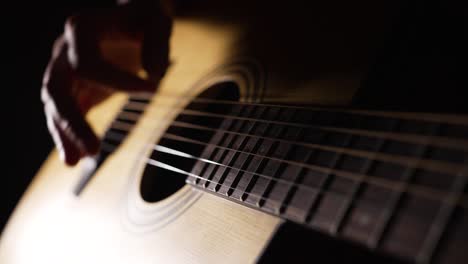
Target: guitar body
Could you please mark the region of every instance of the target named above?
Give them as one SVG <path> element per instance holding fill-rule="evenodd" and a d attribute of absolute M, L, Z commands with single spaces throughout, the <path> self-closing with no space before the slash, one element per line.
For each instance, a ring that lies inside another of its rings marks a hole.
<path fill-rule="evenodd" d="M 277 19 L 282 7 L 274 7 L 272 13 L 262 12 L 263 6 L 246 2 L 222 6 L 215 3 L 206 3 L 182 16 L 176 17 L 171 42 L 171 56 L 173 63 L 158 90 L 138 122 L 120 145 L 94 173 L 92 178 L 77 196 L 73 191 L 84 175 L 85 160 L 73 168 L 65 166 L 58 158 L 56 151 L 51 153 L 36 176 L 13 214 L 1 239 L 0 263 L 224 263 L 250 263 L 260 260 L 284 222 L 281 218 L 246 207 L 187 185 L 162 200 L 154 202 L 143 199 L 140 186 L 148 157 L 164 132 L 180 111 L 195 97 L 217 83 L 224 81 L 234 81 L 239 85 L 240 101 L 249 102 L 301 103 L 336 106 L 349 106 L 383 38 L 382 28 L 385 24 L 384 8 L 371 2 L 363 4 L 374 6 L 367 12 L 356 6 L 355 20 L 348 20 L 343 31 L 332 34 L 319 25 L 335 29 L 344 28 L 337 18 L 346 14 L 342 11 L 318 19 L 319 13 L 333 13 L 333 4 L 319 4 L 305 11 L 304 7 L 294 6 L 284 10 L 285 18 Z M 127 100 L 127 95 L 117 94 L 90 112 L 88 118 L 95 130 L 103 135 Z M 113 52 L 111 58 L 126 67 L 136 63 L 121 58 Z M 369 19 L 375 23 L 361 23 Z"/>

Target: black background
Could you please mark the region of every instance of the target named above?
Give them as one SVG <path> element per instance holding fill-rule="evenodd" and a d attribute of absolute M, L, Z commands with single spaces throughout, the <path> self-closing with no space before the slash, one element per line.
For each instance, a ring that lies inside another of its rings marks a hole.
<path fill-rule="evenodd" d="M 388 33 L 386 44 L 366 79 L 360 92 L 356 98 L 356 104 L 362 107 L 379 108 L 467 113 L 467 58 L 466 54 L 467 40 L 467 13 L 460 1 L 413 1 L 400 2 L 400 13 L 395 21 L 393 29 Z M 47 132 L 39 94 L 43 72 L 49 58 L 51 44 L 63 29 L 63 22 L 68 15 L 90 8 L 101 8 L 113 5 L 112 1 L 64 1 L 57 3 L 42 0 L 39 4 L 9 7 L 2 5 L 3 45 L 2 90 L 3 144 L 2 173 L 0 187 L 0 230 L 32 178 L 52 148 L 52 142 Z"/>
<path fill-rule="evenodd" d="M 2 114 L 4 121 L 2 126 L 3 134 L 3 144 L 2 181 L 0 185 L 0 231 L 2 229 L 17 202 L 46 157 L 53 147 L 52 141 L 47 132 L 40 95 L 42 76 L 50 55 L 52 42 L 63 32 L 63 25 L 67 16 L 93 8 L 104 8 L 113 5 L 113 1 L 69 0 L 56 3 L 52 1 L 41 1 L 33 4 L 25 3 L 2 6 L 2 24 L 4 35 L 2 39 L 3 66 L 2 81 Z"/>

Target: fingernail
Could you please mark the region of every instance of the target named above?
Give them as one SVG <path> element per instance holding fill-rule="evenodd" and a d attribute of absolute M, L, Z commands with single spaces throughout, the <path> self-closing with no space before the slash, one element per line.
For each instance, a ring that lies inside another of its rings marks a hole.
<path fill-rule="evenodd" d="M 59 159 L 63 162 L 65 162 L 65 155 L 64 151 L 59 149 L 58 151 L 59 155 Z"/>

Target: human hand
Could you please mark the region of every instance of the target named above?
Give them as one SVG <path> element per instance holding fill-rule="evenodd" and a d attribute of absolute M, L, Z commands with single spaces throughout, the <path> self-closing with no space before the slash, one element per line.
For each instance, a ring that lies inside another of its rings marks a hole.
<path fill-rule="evenodd" d="M 106 98 L 114 91 L 119 90 L 127 92 L 154 92 L 168 66 L 169 46 L 169 37 L 171 32 L 172 22 L 168 15 L 161 6 L 144 6 L 134 5 L 130 3 L 107 10 L 78 15 L 70 18 L 66 21 L 64 32 L 55 42 L 52 51 L 52 55 L 44 74 L 41 95 L 49 131 L 59 152 L 60 158 L 68 165 L 75 165 L 82 157 L 98 153 L 100 140 L 86 121 L 84 116 L 89 109 Z M 131 73 L 125 71 L 105 60 L 100 49 L 100 42 L 105 39 L 133 41 L 141 44 L 141 58 L 142 66 L 149 78 L 144 80 Z"/>

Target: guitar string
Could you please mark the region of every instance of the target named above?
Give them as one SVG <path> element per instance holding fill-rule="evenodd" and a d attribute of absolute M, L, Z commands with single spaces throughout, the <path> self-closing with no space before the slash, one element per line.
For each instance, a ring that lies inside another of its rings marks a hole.
<path fill-rule="evenodd" d="M 278 159 L 271 157 L 262 156 L 255 153 L 249 152 L 244 152 L 246 154 L 252 154 L 252 155 L 279 161 L 293 165 L 305 167 L 310 169 L 321 170 L 327 170 L 328 168 L 309 164 L 305 163 L 297 162 L 288 160 Z M 183 141 L 191 143 L 207 145 L 211 145 L 209 143 L 203 142 L 197 142 L 192 139 L 184 138 L 179 136 L 171 135 L 169 134 L 171 133 L 166 133 L 166 134 L 161 137 L 163 137 L 180 141 Z M 363 176 L 355 173 L 349 173 L 347 174 L 349 175 L 340 175 L 338 176 L 354 179 L 362 177 Z M 214 145 L 218 148 L 222 148 L 239 152 L 243 152 L 238 150 L 226 148 L 219 146 Z M 434 189 L 435 192 L 440 193 L 442 192 L 439 190 Z M 126 128 L 130 129 L 131 128 L 127 126 Z M 348 172 L 345 171 L 341 173 L 346 173 Z M 390 181 L 391 184 L 395 181 Z M 416 189 L 419 186 L 415 185 Z M 118 128 L 122 130 L 122 127 Z M 428 187 L 422 187 L 426 189 Z"/>
<path fill-rule="evenodd" d="M 360 176 L 356 176 L 356 175 L 352 173 L 347 173 L 352 175 L 345 175 L 340 177 L 346 177 L 351 178 L 356 180 L 357 179 L 361 178 Z M 255 136 L 253 135 L 240 133 L 240 135 L 249 136 Z M 277 140 L 279 139 L 273 138 L 265 138 L 268 139 L 273 140 Z M 319 166 L 320 169 L 327 169 L 329 168 L 324 168 Z M 435 192 L 439 192 L 439 190 L 434 189 L 435 191 Z M 422 187 L 424 188 L 428 188 L 429 187 Z M 230 132 L 233 133 L 237 133 L 235 132 Z M 305 165 L 308 166 L 309 166 L 309 164 Z M 288 143 L 290 143 L 289 140 Z M 431 189 L 433 189 L 434 188 L 430 188 Z M 199 127 L 201 126 L 196 126 Z M 393 180 L 392 182 L 394 182 Z M 401 184 L 400 182 L 399 184 Z M 417 186 L 416 184 L 415 186 Z"/>
<path fill-rule="evenodd" d="M 267 120 L 249 117 L 235 116 L 204 111 L 188 109 L 173 107 L 168 107 L 164 107 L 173 110 L 184 109 L 178 114 L 184 114 L 196 116 L 200 116 L 218 118 L 230 118 L 240 120 L 249 121 L 266 122 L 270 122 L 278 125 L 293 126 L 303 128 L 317 128 L 318 126 L 316 125 L 300 123 L 295 123 L 283 121 Z M 124 107 L 131 110 L 141 110 L 155 108 L 160 109 L 161 105 L 147 106 L 146 104 L 130 102 Z M 242 106 L 245 104 L 241 104 Z M 404 134 L 406 133 L 401 133 Z"/>
<path fill-rule="evenodd" d="M 271 160 L 276 160 L 280 162 L 291 163 L 291 164 L 300 166 L 314 170 L 332 174 L 337 177 L 360 181 L 376 186 L 396 191 L 401 191 L 400 188 L 403 183 L 395 183 L 395 181 L 382 178 L 365 178 L 360 174 L 341 171 L 335 169 L 298 162 L 293 162 L 286 160 L 261 155 L 251 152 L 247 152 L 238 150 L 200 141 L 189 139 L 189 143 L 197 144 L 205 146 L 212 145 L 212 146 L 228 150 L 255 156 Z M 419 185 L 404 183 L 408 186 L 407 192 L 432 200 L 439 201 L 437 202 L 445 201 L 445 197 L 451 193 L 428 187 Z M 162 138 L 169 138 L 176 141 L 184 142 L 183 137 L 179 136 L 173 137 L 175 136 L 170 134 L 168 135 L 163 135 Z M 459 202 L 453 204 L 459 204 L 463 207 L 468 208 L 468 202 L 466 197 L 463 197 Z M 116 138 L 117 133 L 113 132 L 115 140 L 119 140 L 118 135 Z M 261 175 L 255 172 L 245 171 L 247 173 Z M 277 181 L 277 178 L 272 177 L 270 180 Z M 241 168 L 231 167 L 232 169 L 241 170 Z M 198 156 L 198 158 L 208 161 L 209 160 Z M 218 162 L 210 160 L 210 163 L 218 163 Z M 153 149 L 159 145 L 157 144 L 152 146 Z M 120 139 L 125 137 L 123 134 Z M 176 151 L 183 153 L 178 150 L 173 150 Z M 291 184 L 294 182 L 288 182 Z M 269 176 L 263 175 L 269 177 Z"/>
<path fill-rule="evenodd" d="M 310 186 L 274 177 L 259 173 L 248 171 L 240 168 L 227 165 L 203 158 L 194 156 L 190 154 L 178 150 L 163 146 L 159 145 L 155 145 L 154 148 L 156 151 L 163 152 L 169 154 L 192 159 L 199 160 L 206 163 L 209 163 L 235 170 L 245 173 L 252 174 L 252 176 L 256 176 L 270 180 L 276 183 L 281 182 L 288 184 L 292 186 L 301 187 L 308 189 L 311 191 L 317 191 L 322 192 L 322 189 L 311 187 Z M 419 195 L 425 198 L 437 201 L 444 203 L 451 203 L 444 197 L 450 194 L 440 195 L 442 194 L 437 194 L 441 196 L 437 199 L 432 195 L 427 195 L 427 193 L 415 192 Z M 325 193 L 336 194 L 344 196 L 349 195 L 341 192 L 333 191 L 329 191 L 323 190 Z M 461 201 L 460 205 L 465 208 L 468 208 L 468 205 L 466 201 Z M 330 175 L 335 175 L 332 171 Z M 218 185 L 222 185 L 219 182 Z M 444 199 L 438 199 L 443 198 Z"/>
<path fill-rule="evenodd" d="M 180 157 L 187 158 L 200 161 L 227 168 L 236 170 L 239 172 L 250 174 L 253 176 L 257 176 L 261 178 L 283 183 L 288 185 L 310 190 L 311 191 L 315 191 L 318 193 L 334 194 L 342 196 L 346 195 L 345 193 L 338 191 L 330 191 L 310 186 L 304 184 L 286 180 L 285 179 L 277 178 L 260 173 L 254 172 L 256 173 L 242 169 L 236 167 L 223 164 L 215 161 L 200 157 L 171 148 L 158 144 L 151 146 L 154 150 L 172 155 L 175 155 Z M 117 146 L 107 143 L 106 142 L 104 149 L 109 152 L 112 152 Z M 212 181 L 206 178 L 199 176 L 202 180 L 215 183 L 218 185 L 228 187 L 228 186 L 218 182 Z M 193 185 L 201 187 L 200 185 L 195 184 Z M 157 162 L 157 160 L 149 159 L 154 161 Z"/>
<path fill-rule="evenodd" d="M 334 194 L 342 196 L 346 194 L 338 191 L 330 191 L 310 186 L 300 183 L 289 181 L 260 173 L 255 173 L 242 169 L 232 166 L 227 165 L 207 159 L 199 157 L 171 148 L 157 144 L 153 149 L 157 151 L 180 157 L 187 158 L 223 167 L 235 170 L 239 172 L 251 174 L 253 176 L 257 176 L 265 179 L 283 183 L 291 186 L 292 187 L 296 187 L 306 189 L 310 191 L 315 191 L 318 193 L 323 193 Z M 228 187 L 228 185 L 223 185 L 223 183 L 216 182 L 203 177 L 204 176 L 199 176 L 200 180 L 204 180 L 221 186 Z M 262 198 L 268 198 L 263 196 L 258 196 Z M 201 187 L 200 185 L 194 184 L 196 186 Z M 158 160 L 152 159 L 148 159 L 151 160 L 156 161 Z M 231 188 L 235 189 L 234 187 Z"/>
<path fill-rule="evenodd" d="M 160 105 L 153 107 L 144 107 L 147 105 L 143 103 L 128 103 L 123 110 L 130 116 L 135 113 L 127 112 L 133 110 L 142 111 L 149 108 L 168 109 L 175 111 L 180 110 L 179 114 L 204 117 L 221 118 L 227 118 L 246 121 L 261 122 L 265 122 L 287 126 L 293 126 L 306 129 L 310 129 L 311 128 L 340 133 L 344 133 L 361 135 L 365 135 L 373 137 L 377 136 L 388 139 L 392 138 L 398 141 L 408 141 L 414 144 L 419 144 L 423 141 L 431 140 L 432 145 L 437 146 L 468 150 L 468 140 L 460 139 L 455 140 L 452 138 L 440 136 L 435 136 L 415 134 L 392 131 L 393 132 L 374 131 L 362 129 L 342 128 L 332 126 L 328 126 L 309 124 L 301 124 L 271 120 L 267 120 L 254 118 L 219 114 L 211 112 L 187 109 L 172 107 L 168 105 Z"/>
<path fill-rule="evenodd" d="M 302 142 L 270 137 L 260 136 L 248 133 L 243 133 L 208 127 L 207 126 L 197 125 L 190 123 L 178 121 L 173 121 L 171 124 L 172 126 L 188 128 L 213 132 L 219 132 L 242 136 L 246 136 L 256 138 L 276 141 L 312 149 L 319 149 L 330 152 L 343 153 L 352 156 L 367 158 L 372 154 L 376 160 L 391 162 L 410 167 L 417 166 L 420 168 L 430 169 L 445 173 L 455 173 L 460 169 L 460 165 L 452 162 L 450 163 L 442 161 L 395 155 L 393 154 L 379 152 L 375 155 L 377 153 L 364 150 L 355 150 L 341 147 L 329 146 L 321 144 Z M 120 129 L 126 127 L 126 124 L 117 120 L 113 124 L 113 128 Z M 119 119 L 126 119 L 129 121 L 137 121 L 138 118 L 131 115 L 123 117 L 121 115 Z M 269 122 L 264 120 L 262 121 L 267 123 Z"/>
<path fill-rule="evenodd" d="M 188 176 L 194 177 L 216 185 L 217 186 L 228 188 L 230 190 L 236 191 L 236 188 L 225 184 L 217 182 L 189 172 L 182 170 L 181 169 L 150 158 L 146 160 L 148 164 Z M 196 157 L 190 154 L 181 152 L 177 150 L 172 149 L 172 151 L 166 151 L 159 148 L 162 152 L 171 152 L 170 154 L 202 161 L 206 163 L 210 163 L 241 171 L 263 178 L 273 181 L 278 181 L 278 179 L 273 177 L 257 173 L 250 172 L 202 158 Z M 297 209 L 300 211 L 309 211 L 311 208 L 305 209 L 290 204 L 283 204 L 284 201 L 274 199 L 261 195 L 259 195 L 245 190 L 241 192 L 244 194 L 240 196 L 240 201 L 244 201 L 248 198 L 241 198 L 245 195 L 255 197 L 266 202 L 270 201 L 279 205 L 275 213 L 281 215 L 281 207 L 288 208 L 286 207 Z M 332 191 L 326 190 L 292 182 L 284 181 L 291 186 L 303 187 L 305 191 L 318 195 L 319 194 L 326 194 L 340 196 L 347 198 L 349 194 L 337 191 Z M 458 205 L 464 208 L 468 208 L 467 204 L 460 202 L 454 202 L 451 200 L 444 199 L 442 200 L 436 200 L 442 203 L 454 206 Z M 367 198 L 359 201 L 365 203 L 377 205 L 381 205 L 382 204 L 372 199 Z M 195 184 L 190 185 L 203 189 L 207 189 Z M 157 146 L 164 148 L 171 149 L 163 146 L 157 145 L 154 147 L 158 150 Z M 356 200 L 350 205 L 356 204 L 358 200 Z M 225 195 L 234 199 L 232 195 Z M 256 205 L 260 208 L 263 206 Z M 212 192 L 218 193 L 216 190 Z"/>
<path fill-rule="evenodd" d="M 305 191 L 316 194 L 325 194 L 341 196 L 347 198 L 349 194 L 337 191 L 331 191 L 289 181 L 258 173 L 254 173 L 234 167 L 203 158 L 194 156 L 188 153 L 173 149 L 160 145 L 156 145 L 152 146 L 156 151 L 163 152 L 184 158 L 188 158 L 225 167 L 246 173 L 273 181 L 279 182 L 281 181 L 291 186 L 302 187 Z M 228 188 L 230 190 L 236 191 L 236 188 L 225 184 L 214 181 L 181 169 L 154 159 L 148 158 L 147 163 L 154 166 L 181 174 L 199 179 L 216 185 L 217 186 Z M 242 195 L 239 197 L 241 201 L 245 201 L 248 198 L 241 198 L 245 195 L 252 196 L 258 198 L 257 202 L 262 200 L 266 202 L 270 201 L 279 205 L 275 213 L 281 216 L 281 207 L 286 207 L 297 209 L 300 211 L 309 211 L 310 208 L 306 209 L 290 204 L 283 204 L 284 200 L 277 200 L 261 195 L 260 195 L 244 190 Z M 376 201 L 368 198 L 360 201 L 370 204 L 382 205 Z M 457 204 L 443 199 L 443 203 L 451 205 Z M 200 185 L 195 184 L 190 185 L 203 189 Z M 464 203 L 460 205 L 466 208 L 467 207 Z M 225 195 L 234 199 L 232 195 Z M 356 200 L 350 204 L 357 204 Z M 110 147 L 116 147 L 110 144 L 109 144 Z M 263 206 L 257 205 L 260 209 Z M 112 148 L 107 151 L 112 152 Z M 218 193 L 216 190 L 212 192 Z"/>
<path fill-rule="evenodd" d="M 130 100 L 133 99 L 139 100 L 139 99 L 151 101 L 155 96 L 157 97 L 175 99 L 186 99 L 192 102 L 197 102 L 213 104 L 236 105 L 264 106 L 271 107 L 276 107 L 290 109 L 298 109 L 314 111 L 318 111 L 337 112 L 359 114 L 374 116 L 390 117 L 408 119 L 412 120 L 445 123 L 451 124 L 468 125 L 468 121 L 465 115 L 443 114 L 430 113 L 422 112 L 418 113 L 377 110 L 368 110 L 360 109 L 344 108 L 333 106 L 311 106 L 297 105 L 298 101 L 300 104 L 304 97 L 293 98 L 292 103 L 288 105 L 282 104 L 267 103 L 243 102 L 227 100 L 197 97 L 174 95 L 166 94 L 159 92 L 160 93 L 150 94 L 144 93 L 131 95 Z M 270 101 L 285 99 L 281 97 L 276 98 L 272 97 L 270 98 L 262 98 L 265 100 L 272 100 Z"/>
<path fill-rule="evenodd" d="M 414 167 L 426 169 L 430 169 L 446 173 L 455 173 L 460 169 L 460 165 L 453 163 L 446 163 L 442 161 L 435 160 L 421 159 L 422 158 L 417 159 L 413 157 L 399 156 L 376 151 L 358 150 L 342 147 L 331 146 L 320 144 L 311 143 L 289 140 L 278 138 L 257 135 L 232 131 L 221 129 L 217 129 L 200 125 L 196 125 L 189 123 L 177 121 L 173 121 L 172 126 L 208 131 L 218 133 L 218 132 L 266 140 L 270 140 L 308 148 L 312 150 L 318 150 L 343 154 L 355 157 L 371 159 L 375 160 L 394 163 L 409 167 Z"/>

